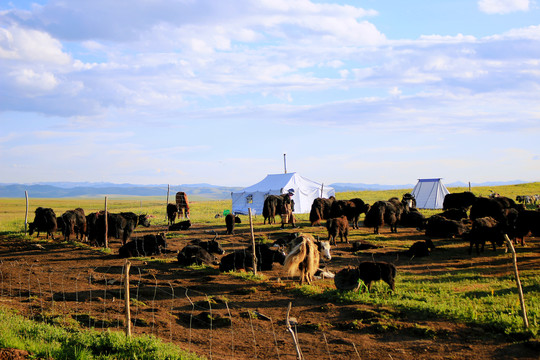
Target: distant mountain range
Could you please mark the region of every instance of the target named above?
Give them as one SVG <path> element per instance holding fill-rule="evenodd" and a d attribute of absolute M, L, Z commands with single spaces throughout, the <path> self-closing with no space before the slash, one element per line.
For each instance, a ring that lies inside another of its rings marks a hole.
<path fill-rule="evenodd" d="M 334 188 L 336 192 L 358 191 L 369 190 L 373 191 L 382 190 L 411 189 L 414 188 L 416 184 L 390 185 L 371 184 L 355 183 L 334 183 L 329 185 Z M 500 186 L 503 185 L 512 185 L 516 184 L 527 183 L 527 181 L 517 180 L 512 180 L 514 181 L 497 182 L 471 183 L 471 187 Z M 462 182 L 444 183 L 446 187 L 467 187 L 470 185 L 468 183 Z"/>
<path fill-rule="evenodd" d="M 147 185 L 125 184 L 101 183 L 82 183 L 51 182 L 47 183 L 25 184 L 0 184 L 0 197 L 23 197 L 27 190 L 30 197 L 39 198 L 87 197 L 114 196 L 167 196 L 168 185 Z M 184 191 L 193 199 L 207 199 L 214 200 L 231 198 L 231 192 L 240 190 L 242 187 L 232 187 L 218 186 L 207 184 L 186 184 L 182 185 L 170 185 L 169 196 L 172 199 L 177 191 Z"/>
<path fill-rule="evenodd" d="M 24 197 L 25 191 L 28 191 L 30 197 L 38 198 L 87 197 L 112 196 L 167 196 L 167 184 L 144 185 L 128 184 L 119 184 L 100 182 L 96 183 L 84 182 L 41 182 L 32 184 L 0 184 L 0 197 L 9 198 Z M 172 198 L 177 191 L 183 191 L 193 198 L 216 200 L 231 198 L 231 192 L 239 191 L 243 187 L 229 187 L 202 183 L 198 184 L 170 185 L 170 197 Z M 358 183 L 335 183 L 328 185 L 338 192 L 372 190 L 413 189 L 415 184 L 395 185 L 365 184 Z M 472 187 L 507 185 L 526 183 L 525 181 L 515 180 L 516 181 L 472 183 Z M 459 182 L 444 184 L 448 187 L 467 187 L 469 183 Z"/>

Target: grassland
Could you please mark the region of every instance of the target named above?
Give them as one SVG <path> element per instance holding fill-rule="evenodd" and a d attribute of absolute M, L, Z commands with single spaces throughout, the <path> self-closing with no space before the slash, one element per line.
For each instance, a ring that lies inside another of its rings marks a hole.
<path fill-rule="evenodd" d="M 116 197 L 107 200 L 107 207 L 110 212 L 131 211 L 138 213 L 144 213 L 154 217 L 152 224 L 166 224 L 166 198 L 154 197 L 132 197 L 128 198 Z M 87 214 L 93 212 L 103 210 L 105 206 L 105 199 L 69 198 L 58 199 L 42 198 L 29 198 L 28 222 L 33 221 L 33 211 L 38 207 L 51 207 L 59 215 L 65 211 L 79 207 L 83 208 Z M 25 198 L 0 198 L 0 232 L 24 232 L 24 225 L 26 206 Z M 231 209 L 231 200 L 216 200 L 214 201 L 192 201 L 190 204 L 193 221 L 206 224 L 219 224 L 222 220 L 214 218 L 216 214 L 222 214 L 225 209 Z M 540 193 L 540 182 L 492 187 L 481 187 L 473 188 L 472 192 L 478 196 L 487 196 L 493 191 L 513 199 L 518 195 L 536 194 Z M 379 200 L 385 200 L 395 196 L 400 198 L 404 193 L 413 191 L 411 189 L 402 189 L 398 190 L 372 191 L 364 191 L 344 192 L 336 194 L 336 199 L 360 198 L 369 204 Z M 468 188 L 449 188 L 450 193 L 468 191 Z M 309 214 L 298 214 L 300 221 L 308 219 Z M 424 214 L 428 216 L 438 211 L 424 210 Z"/>
<path fill-rule="evenodd" d="M 458 239 L 437 240 L 437 246 L 444 249 L 433 255 L 429 262 L 420 265 L 406 264 L 400 267 L 398 290 L 394 293 L 389 292 L 383 283 L 376 284 L 371 292 L 339 292 L 328 282 L 320 282 L 310 286 L 293 286 L 289 289 L 302 297 L 311 297 L 335 304 L 360 304 L 393 309 L 377 322 L 384 328 L 392 327 L 393 319 L 408 317 L 419 319 L 443 319 L 471 325 L 501 334 L 505 334 L 516 340 L 534 338 L 538 339 L 540 315 L 540 271 L 538 267 L 538 242 L 533 243 L 533 247 L 519 248 L 518 258 L 522 266 L 520 270 L 530 327 L 525 329 L 522 322 L 521 311 L 515 287 L 515 282 L 508 255 L 501 252 L 494 254 L 489 253 L 481 258 L 463 257 L 463 242 Z M 62 343 L 73 344 L 68 353 L 78 355 L 72 358 L 92 358 L 93 354 L 81 349 L 98 347 L 82 335 L 75 336 L 68 331 L 37 329 L 2 309 L 0 316 L 3 325 L 2 332 L 10 335 L 6 338 L 0 338 L 0 347 L 7 346 L 30 348 L 24 341 L 31 343 L 33 338 L 30 334 L 40 334 L 46 330 L 53 333 L 42 337 L 52 340 L 53 344 L 35 345 L 42 354 L 54 355 L 62 352 Z M 166 225 L 165 199 L 142 197 L 125 199 L 108 199 L 108 209 L 113 212 L 126 211 L 150 214 L 154 225 Z M 24 235 L 25 198 L 17 199 L 0 199 L 0 235 L 30 239 Z M 231 207 L 231 200 L 216 201 L 195 201 L 191 203 L 191 220 L 206 229 L 223 227 L 223 219 L 215 217 Z M 29 222 L 33 220 L 33 211 L 37 206 L 52 207 L 58 215 L 66 210 L 81 207 L 88 213 L 104 209 L 104 199 L 30 199 Z M 362 239 L 393 249 L 405 249 L 418 239 L 418 235 L 403 235 L 391 237 L 385 234 L 375 235 L 368 230 L 351 234 L 351 241 Z M 514 199 L 518 195 L 540 193 L 540 183 L 471 189 L 477 195 L 487 196 L 493 191 Z M 413 189 L 406 190 L 349 192 L 336 194 L 338 199 L 358 197 L 369 203 L 398 196 Z M 126 357 L 135 348 L 150 346 L 145 338 L 136 344 L 119 342 L 117 358 Z M 260 239 L 275 226 L 262 225 L 259 218 L 257 222 L 257 232 Z M 326 230 L 305 227 L 303 231 L 324 235 Z M 254 281 L 250 276 L 231 274 L 249 283 Z M 308 214 L 298 214 L 298 221 L 307 223 Z M 24 323 L 23 327 L 33 329 L 27 334 L 21 332 L 19 323 Z M 451 193 L 469 190 L 464 188 L 450 188 Z M 426 216 L 434 214 L 437 210 L 422 210 Z M 112 337 L 101 342 L 118 342 Z M 171 355 L 164 358 L 182 358 Z"/>

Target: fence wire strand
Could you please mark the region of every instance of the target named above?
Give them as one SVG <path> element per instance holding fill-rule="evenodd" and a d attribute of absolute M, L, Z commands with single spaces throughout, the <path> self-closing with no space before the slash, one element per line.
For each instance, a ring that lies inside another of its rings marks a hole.
<path fill-rule="evenodd" d="M 0 296 L 18 301 L 25 308 L 30 319 L 44 319 L 48 316 L 63 316 L 72 318 L 82 326 L 105 331 L 112 329 L 123 331 L 127 320 L 123 317 L 125 304 L 121 301 L 125 296 L 124 285 L 129 285 L 132 289 L 129 300 L 133 304 L 131 321 L 132 329 L 138 333 L 148 333 L 165 339 L 173 343 L 178 342 L 183 343 L 187 351 L 201 350 L 206 347 L 206 356 L 210 359 L 218 357 L 216 350 L 221 354 L 227 353 L 229 358 L 234 359 L 239 348 L 248 346 L 252 348 L 253 359 L 266 358 L 270 353 L 279 360 L 292 354 L 292 348 L 286 332 L 273 318 L 266 319 L 260 318 L 257 310 L 232 304 L 227 300 L 215 303 L 214 296 L 167 281 L 160 283 L 155 275 L 147 272 L 143 273 L 138 265 L 136 273 L 132 271 L 130 284 L 125 284 L 124 268 L 117 266 L 94 267 L 89 270 L 74 269 L 73 273 L 67 273 L 57 270 L 50 266 L 42 267 L 38 265 L 1 261 L 0 266 Z M 218 331 L 224 334 L 229 333 L 230 342 L 217 343 L 215 335 Z M 322 332 L 328 358 L 333 358 L 327 337 L 331 336 Z M 360 358 L 360 354 L 355 344 L 350 343 L 350 353 Z M 181 324 L 186 328 L 186 332 L 175 332 L 175 327 Z M 151 318 L 151 324 L 145 321 L 144 318 Z M 222 316 L 226 321 L 217 323 Z M 295 333 L 298 338 L 298 332 L 295 325 Z M 202 314 L 208 314 L 206 319 Z M 298 342 L 303 342 L 301 336 Z"/>

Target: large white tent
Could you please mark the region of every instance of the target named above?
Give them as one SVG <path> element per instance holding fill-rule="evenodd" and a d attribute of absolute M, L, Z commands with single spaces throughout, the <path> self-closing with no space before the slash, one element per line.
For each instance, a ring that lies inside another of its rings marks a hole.
<path fill-rule="evenodd" d="M 269 174 L 261 181 L 238 192 L 231 193 L 232 199 L 232 212 L 236 214 L 248 214 L 248 208 L 251 208 L 254 215 L 261 214 L 266 195 L 278 195 L 287 193 L 289 189 L 294 189 L 294 194 L 293 199 L 295 203 L 295 213 L 309 213 L 314 199 L 318 197 L 327 198 L 331 196 L 335 196 L 335 190 L 332 188 L 305 178 L 294 172 L 293 173 L 275 174 Z"/>
<path fill-rule="evenodd" d="M 415 197 L 416 203 L 416 207 L 420 209 L 443 209 L 443 204 L 444 198 L 449 192 L 448 190 L 442 182 L 440 178 L 435 178 L 431 179 L 418 179 L 418 182 L 414 188 L 411 194 Z"/>

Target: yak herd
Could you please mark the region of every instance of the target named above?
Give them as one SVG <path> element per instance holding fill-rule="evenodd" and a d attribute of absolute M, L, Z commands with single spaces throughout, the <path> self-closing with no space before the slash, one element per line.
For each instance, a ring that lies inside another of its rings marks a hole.
<path fill-rule="evenodd" d="M 384 226 L 388 226 L 391 233 L 397 233 L 399 227 L 410 227 L 425 231 L 426 240 L 416 242 L 406 251 L 399 253 L 409 258 L 428 256 L 435 247 L 430 238 L 451 238 L 460 237 L 469 243 L 469 255 L 475 248 L 477 254 L 483 251 L 486 242 L 491 242 L 493 249 L 504 244 L 505 235 L 524 246 L 524 237 L 530 234 L 540 237 L 540 210 L 526 210 L 524 202 L 518 203 L 507 197 L 478 197 L 470 192 L 448 194 L 444 199 L 443 212 L 426 218 L 416 207 L 415 198 L 410 194 L 405 194 L 401 200 L 395 197 L 385 201 L 377 201 L 370 205 L 358 198 L 347 200 L 337 200 L 333 197 L 328 198 L 317 198 L 313 202 L 309 216 L 310 226 L 326 225 L 328 240 L 317 240 L 309 234 L 295 233 L 271 245 L 259 244 L 226 254 L 217 240 L 217 232 L 211 241 L 192 241 L 177 253 L 178 264 L 184 266 L 205 264 L 218 267 L 222 271 L 256 268 L 264 271 L 271 270 L 276 262 L 281 264 L 289 276 L 299 274 L 301 283 L 311 283 L 316 275 L 320 273 L 319 264 L 320 257 L 330 260 L 330 245 L 336 245 L 338 236 L 341 243 L 349 243 L 349 228 L 358 229 L 360 215 L 365 214 L 363 226 L 373 229 L 374 234 L 379 234 Z M 165 234 L 147 235 L 130 240 L 133 231 L 139 225 L 150 227 L 149 216 L 130 212 L 112 213 L 97 212 L 85 215 L 83 209 L 68 210 L 58 218 L 52 209 L 39 207 L 35 211 L 35 219 L 29 226 L 29 234 L 44 232 L 54 240 L 54 233 L 60 230 L 65 240 L 69 240 L 71 236 L 98 246 L 105 245 L 105 228 L 108 237 L 122 240 L 118 255 L 123 258 L 168 253 Z M 356 267 L 342 269 L 333 276 L 337 289 L 356 289 L 361 279 L 369 290 L 372 281 L 383 280 L 394 290 L 396 269 L 392 263 L 382 262 L 362 262 Z M 263 207 L 264 223 L 274 224 L 276 215 L 289 217 L 287 209 L 294 209 L 294 203 L 288 193 L 280 196 L 268 196 Z M 189 219 L 175 223 L 174 217 L 169 216 L 169 231 L 188 230 L 192 224 Z M 235 224 L 241 223 L 240 217 L 229 213 L 225 218 L 227 235 L 234 234 Z M 380 247 L 363 240 L 352 242 L 352 252 Z M 282 226 L 288 222 L 295 226 L 295 221 L 282 221 Z"/>

